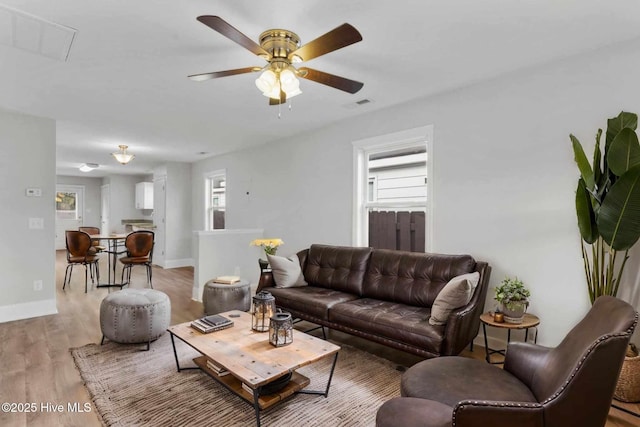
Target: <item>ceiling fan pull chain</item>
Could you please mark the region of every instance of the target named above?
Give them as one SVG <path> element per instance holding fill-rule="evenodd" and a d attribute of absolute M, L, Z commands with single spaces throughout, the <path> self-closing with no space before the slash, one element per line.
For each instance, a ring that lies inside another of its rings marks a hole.
<path fill-rule="evenodd" d="M 289 101 L 288 107 L 289 111 L 292 111 L 292 102 L 290 98 Z"/>
<path fill-rule="evenodd" d="M 281 104 L 282 103 L 278 104 L 278 119 L 281 119 Z"/>

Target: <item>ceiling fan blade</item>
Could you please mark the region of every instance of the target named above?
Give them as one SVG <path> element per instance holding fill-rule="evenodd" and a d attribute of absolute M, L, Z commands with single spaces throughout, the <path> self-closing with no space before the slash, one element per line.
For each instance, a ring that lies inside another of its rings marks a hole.
<path fill-rule="evenodd" d="M 211 79 L 234 75 L 247 73 L 252 72 L 259 71 L 262 69 L 259 67 L 245 67 L 247 68 L 236 69 L 223 71 L 189 75 L 188 78 L 194 81 L 203 81 Z"/>
<path fill-rule="evenodd" d="M 342 77 L 316 70 L 304 67 L 298 69 L 299 73 L 299 77 L 314 81 L 352 94 L 356 93 L 363 87 L 363 83 Z"/>
<path fill-rule="evenodd" d="M 297 49 L 289 54 L 289 58 L 291 61 L 295 55 L 305 61 L 312 59 L 347 46 L 362 40 L 362 36 L 354 27 L 347 23 L 338 27 L 315 39 Z"/>
<path fill-rule="evenodd" d="M 268 60 L 270 58 L 270 54 L 259 45 L 235 28 L 221 18 L 217 16 L 204 15 L 197 17 L 197 20 L 211 28 L 255 54 Z"/>
<path fill-rule="evenodd" d="M 286 103 L 286 94 L 281 88 L 280 93 L 280 98 L 269 98 L 269 105 L 278 105 Z"/>

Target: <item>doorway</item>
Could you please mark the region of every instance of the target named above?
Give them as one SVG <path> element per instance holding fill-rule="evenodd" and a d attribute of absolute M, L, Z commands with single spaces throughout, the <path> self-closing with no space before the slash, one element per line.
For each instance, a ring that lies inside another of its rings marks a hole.
<path fill-rule="evenodd" d="M 83 225 L 84 209 L 84 186 L 66 185 L 57 185 L 55 199 L 56 212 L 55 227 L 56 232 L 55 243 L 56 250 L 66 249 L 65 238 L 65 230 L 76 230 Z"/>
<path fill-rule="evenodd" d="M 106 234 L 110 233 L 110 197 L 110 188 L 109 184 L 101 185 L 101 233 Z"/>

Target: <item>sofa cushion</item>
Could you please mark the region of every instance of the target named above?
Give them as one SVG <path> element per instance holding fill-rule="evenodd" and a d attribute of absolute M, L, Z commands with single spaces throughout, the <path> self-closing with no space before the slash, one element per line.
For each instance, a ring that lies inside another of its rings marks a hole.
<path fill-rule="evenodd" d="M 282 288 L 306 286 L 307 284 L 304 279 L 301 268 L 298 256 L 295 254 L 287 258 L 268 254 L 266 256 L 271 267 L 274 281 L 274 286 L 277 288 Z"/>
<path fill-rule="evenodd" d="M 275 297 L 277 306 L 286 309 L 294 310 L 322 320 L 328 321 L 328 317 L 329 309 L 337 304 L 356 299 L 355 295 L 324 288 L 312 286 L 288 288 L 269 288 L 269 292 Z"/>
<path fill-rule="evenodd" d="M 366 298 L 355 300 L 334 305 L 329 312 L 329 321 L 362 331 L 419 347 L 428 352 L 439 354 L 444 335 L 443 336 L 444 327 L 430 325 L 427 320 L 430 314 L 430 309 L 402 304 Z"/>
<path fill-rule="evenodd" d="M 431 316 L 428 322 L 433 325 L 445 325 L 452 310 L 467 305 L 471 299 L 479 281 L 480 275 L 477 271 L 452 278 L 445 286 L 435 299 L 431 311 Z"/>
<path fill-rule="evenodd" d="M 318 245 L 311 245 L 308 254 L 304 270 L 305 280 L 310 284 L 316 286 L 353 294 L 358 296 L 362 296 L 362 283 L 372 249 L 368 248 L 347 247 Z"/>
<path fill-rule="evenodd" d="M 445 285 L 454 277 L 474 271 L 476 263 L 471 255 L 448 255 L 377 249 L 372 252 L 370 261 L 364 279 L 362 296 L 370 298 L 422 307 L 431 307 L 436 297 Z"/>

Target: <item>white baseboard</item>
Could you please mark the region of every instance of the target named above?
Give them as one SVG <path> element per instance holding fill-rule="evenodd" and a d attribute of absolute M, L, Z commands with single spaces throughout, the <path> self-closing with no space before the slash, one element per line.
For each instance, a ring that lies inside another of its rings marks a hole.
<path fill-rule="evenodd" d="M 0 306 L 0 323 L 1 323 L 48 315 L 56 314 L 58 313 L 55 299 L 43 300 L 5 306 Z"/>
<path fill-rule="evenodd" d="M 187 259 L 182 259 L 166 260 L 164 261 L 164 265 L 161 266 L 166 269 L 167 269 L 183 267 L 187 267 L 194 266 L 194 261 L 191 257 Z"/>

